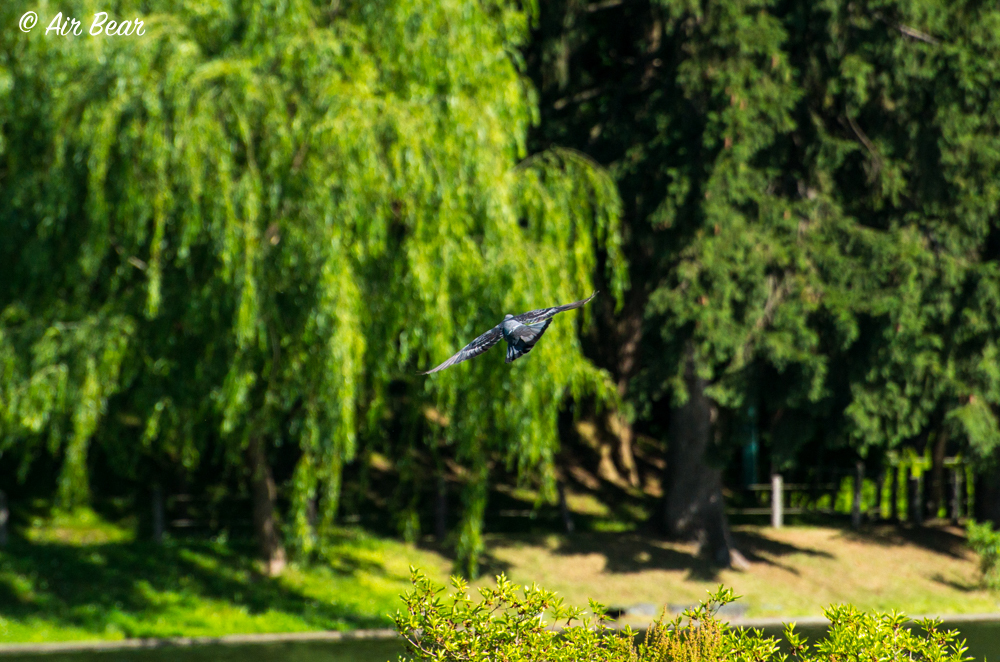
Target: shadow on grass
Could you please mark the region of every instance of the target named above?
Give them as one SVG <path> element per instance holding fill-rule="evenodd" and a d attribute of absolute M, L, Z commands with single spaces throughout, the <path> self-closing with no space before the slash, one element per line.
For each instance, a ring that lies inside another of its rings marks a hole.
<path fill-rule="evenodd" d="M 686 571 L 688 580 L 707 581 L 718 581 L 721 568 L 697 553 L 696 545 L 665 542 L 657 537 L 639 532 L 583 532 L 570 535 L 536 534 L 508 535 L 490 540 L 488 547 L 492 550 L 521 545 L 546 546 L 546 541 L 557 540 L 552 553 L 563 556 L 598 554 L 604 558 L 604 573 L 633 573 L 649 570 Z M 749 561 L 778 567 L 799 575 L 796 569 L 781 562 L 781 557 L 796 555 L 834 559 L 833 555 L 826 551 L 775 540 L 753 531 L 742 530 L 733 533 L 736 547 Z M 497 572 L 507 568 L 497 561 Z"/>
<path fill-rule="evenodd" d="M 666 544 L 655 538 L 635 532 L 586 532 L 570 535 L 560 535 L 556 537 L 558 541 L 553 553 L 563 556 L 598 554 L 605 558 L 604 573 L 633 573 L 648 570 L 665 570 L 688 571 L 690 580 L 716 580 L 720 569 L 698 555 L 693 546 L 683 546 Z M 493 540 L 490 545 L 493 549 L 521 544 L 544 545 L 546 537 L 522 535 Z"/>
<path fill-rule="evenodd" d="M 981 584 L 974 582 L 957 581 L 953 579 L 949 579 L 938 573 L 931 577 L 932 581 L 937 583 L 957 590 L 962 592 L 969 593 L 981 590 L 983 588 Z"/>
<path fill-rule="evenodd" d="M 915 545 L 945 555 L 958 559 L 968 559 L 969 552 L 965 537 L 959 529 L 949 526 L 932 524 L 923 526 L 917 526 L 906 524 L 879 524 L 866 526 L 858 530 L 845 529 L 841 535 L 846 539 L 885 546 Z"/>
<path fill-rule="evenodd" d="M 734 532 L 733 536 L 736 547 L 751 563 L 761 563 L 777 567 L 796 575 L 801 575 L 797 569 L 778 560 L 781 556 L 802 555 L 827 559 L 835 558 L 833 554 L 823 550 L 798 546 L 761 535 L 754 531 L 745 529 Z"/>
<path fill-rule="evenodd" d="M 159 545 L 144 541 L 87 545 L 41 544 L 14 538 L 0 555 L 0 615 L 14 621 L 45 620 L 57 626 L 79 628 L 101 636 L 110 628 L 119 630 L 127 637 L 150 635 L 152 624 L 165 614 L 206 606 L 199 603 L 216 601 L 227 603 L 250 615 L 278 612 L 292 616 L 317 629 L 344 629 L 387 626 L 386 621 L 368 614 L 359 614 L 338 604 L 315 600 L 278 579 L 260 575 L 255 565 L 253 544 L 240 542 L 224 544 L 206 541 L 172 540 Z M 372 571 L 371 563 L 345 557 L 326 572 L 345 577 L 363 569 Z M 155 636 L 181 635 L 189 624 L 181 623 L 163 628 L 162 620 L 155 629 Z"/>

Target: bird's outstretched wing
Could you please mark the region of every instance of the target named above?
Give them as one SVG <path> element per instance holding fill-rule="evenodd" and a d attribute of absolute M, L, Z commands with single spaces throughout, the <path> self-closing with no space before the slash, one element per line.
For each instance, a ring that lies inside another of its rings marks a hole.
<path fill-rule="evenodd" d="M 534 324 L 548 319 L 552 317 L 556 314 L 583 306 L 596 296 L 596 291 L 591 296 L 585 299 L 568 304 L 547 308 L 534 310 L 515 316 L 514 319 L 524 324 Z"/>
<path fill-rule="evenodd" d="M 425 375 L 430 374 L 477 356 L 485 352 L 495 345 L 502 337 L 500 325 L 497 326 L 482 334 L 440 365 L 428 371 L 419 373 Z"/>

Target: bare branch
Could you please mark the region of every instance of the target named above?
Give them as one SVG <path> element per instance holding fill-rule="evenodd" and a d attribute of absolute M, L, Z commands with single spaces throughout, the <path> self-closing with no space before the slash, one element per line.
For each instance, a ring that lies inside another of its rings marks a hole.
<path fill-rule="evenodd" d="M 937 39 L 926 33 L 902 24 L 895 26 L 903 35 L 934 45 L 941 43 Z"/>
<path fill-rule="evenodd" d="M 586 10 L 588 12 L 594 12 L 615 7 L 623 4 L 624 0 L 603 0 L 605 1 L 587 5 Z"/>
<path fill-rule="evenodd" d="M 592 88 L 576 94 L 571 97 L 565 97 L 554 102 L 553 107 L 558 111 L 570 103 L 577 103 L 588 100 L 597 96 L 603 91 L 602 88 Z"/>
<path fill-rule="evenodd" d="M 850 126 L 858 138 L 869 151 L 873 158 L 874 169 L 871 176 L 873 180 L 877 176 L 882 165 L 882 161 L 874 145 L 865 133 L 856 123 L 853 118 L 848 115 L 847 119 Z"/>

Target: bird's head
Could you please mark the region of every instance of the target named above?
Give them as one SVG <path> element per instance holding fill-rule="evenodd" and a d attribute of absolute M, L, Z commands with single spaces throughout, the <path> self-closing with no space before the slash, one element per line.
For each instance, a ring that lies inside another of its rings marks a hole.
<path fill-rule="evenodd" d="M 504 321 L 506 321 L 513 318 L 514 316 L 511 314 L 506 314 L 504 318 Z"/>

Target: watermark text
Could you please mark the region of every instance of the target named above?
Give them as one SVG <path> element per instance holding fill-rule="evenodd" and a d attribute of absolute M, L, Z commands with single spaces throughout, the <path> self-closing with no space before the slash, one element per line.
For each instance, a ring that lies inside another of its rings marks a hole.
<path fill-rule="evenodd" d="M 143 21 L 137 18 L 133 19 L 119 20 L 112 19 L 107 12 L 100 11 L 94 14 L 88 30 L 80 20 L 71 16 L 64 16 L 61 11 L 53 17 L 45 31 L 46 36 L 76 37 L 86 34 L 95 37 L 99 36 L 112 37 L 141 36 L 145 34 L 145 29 Z M 23 32 L 30 32 L 37 22 L 38 18 L 36 12 L 30 11 L 23 14 L 18 25 Z"/>

